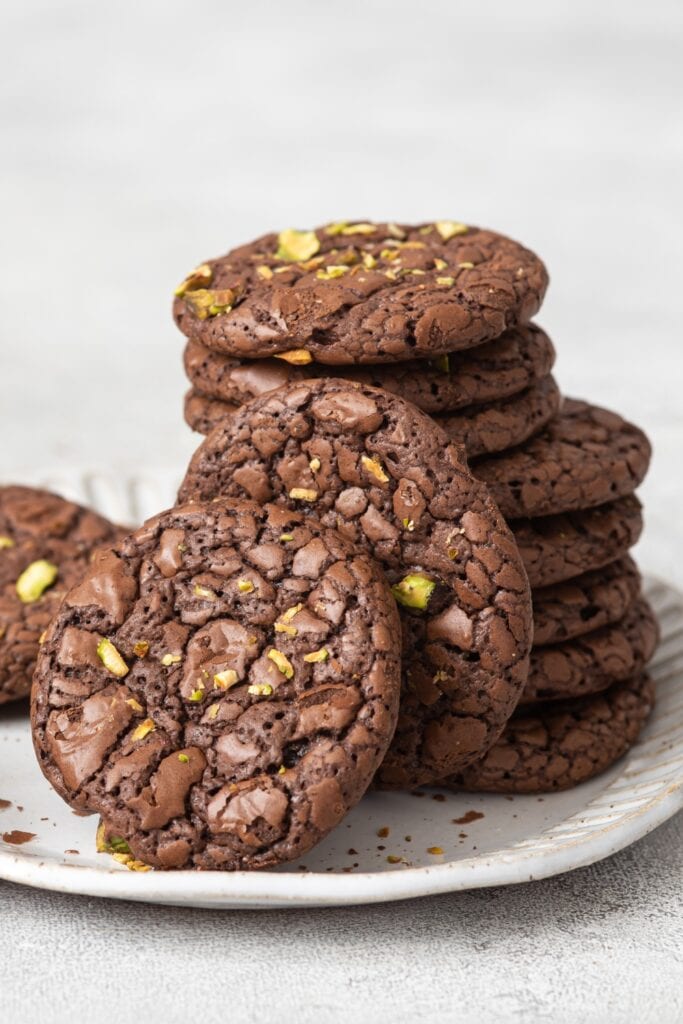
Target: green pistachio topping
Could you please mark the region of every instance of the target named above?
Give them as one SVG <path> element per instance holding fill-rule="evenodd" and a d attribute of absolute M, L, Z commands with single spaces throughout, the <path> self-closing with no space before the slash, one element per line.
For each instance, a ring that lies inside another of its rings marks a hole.
<path fill-rule="evenodd" d="M 22 573 L 16 581 L 16 592 L 21 601 L 26 604 L 36 602 L 49 587 L 53 585 L 57 578 L 59 571 L 57 566 L 45 560 L 37 560 L 30 564 Z"/>
<path fill-rule="evenodd" d="M 118 678 L 123 678 L 128 674 L 129 668 L 121 655 L 115 646 L 110 640 L 104 638 L 99 641 L 96 650 L 97 654 L 106 669 L 112 674 Z"/>
<path fill-rule="evenodd" d="M 320 248 L 320 243 L 314 231 L 300 231 L 293 229 L 288 229 L 281 232 L 278 237 L 278 248 L 275 258 L 289 262 L 305 261 L 316 255 Z"/>
<path fill-rule="evenodd" d="M 421 610 L 425 610 L 437 583 L 428 577 L 418 574 L 410 574 L 391 588 L 393 594 L 398 603 L 406 607 Z"/>
<path fill-rule="evenodd" d="M 0 550 L 7 549 L 14 547 L 14 541 L 9 537 L 5 535 L 0 535 Z"/>
<path fill-rule="evenodd" d="M 468 226 L 460 222 L 448 221 L 435 222 L 435 226 L 442 239 L 446 241 L 453 237 L 466 234 L 468 231 Z"/>

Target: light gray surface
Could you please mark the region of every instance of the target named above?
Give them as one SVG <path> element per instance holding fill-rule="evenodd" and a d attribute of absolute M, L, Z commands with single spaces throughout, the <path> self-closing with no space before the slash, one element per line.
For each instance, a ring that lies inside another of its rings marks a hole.
<path fill-rule="evenodd" d="M 195 443 L 181 422 L 180 342 L 168 318 L 171 288 L 194 263 L 273 226 L 304 226 L 342 217 L 459 218 L 494 226 L 521 238 L 546 258 L 554 280 L 541 319 L 558 344 L 558 376 L 566 391 L 617 406 L 649 429 L 657 454 L 646 487 L 648 531 L 638 553 L 644 566 L 683 585 L 681 357 L 683 133 L 681 127 L 683 5 L 676 1 L 475 3 L 347 0 L 343 4 L 156 0 L 110 4 L 24 0 L 0 12 L 0 60 L 2 64 L 0 194 L 1 477 L 17 477 L 25 467 L 86 465 L 127 471 L 136 465 L 182 466 Z M 635 847 L 592 869 L 533 886 L 371 909 L 289 914 L 211 914 L 117 905 L 43 894 L 0 884 L 0 1019 L 58 1021 L 93 1019 L 284 1021 L 650 1021 L 681 1021 L 683 826 L 680 817 Z"/>

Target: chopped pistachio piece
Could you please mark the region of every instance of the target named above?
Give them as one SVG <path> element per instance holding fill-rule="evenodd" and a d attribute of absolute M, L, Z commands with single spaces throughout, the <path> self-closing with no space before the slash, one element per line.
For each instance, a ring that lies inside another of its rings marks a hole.
<path fill-rule="evenodd" d="M 463 262 L 458 263 L 458 267 L 462 269 L 473 269 L 474 267 L 474 263 L 467 261 Z"/>
<path fill-rule="evenodd" d="M 365 222 L 364 221 L 363 223 L 349 224 L 342 229 L 341 234 L 347 236 L 357 234 L 373 234 L 376 230 L 376 225 Z"/>
<path fill-rule="evenodd" d="M 434 258 L 433 262 L 435 269 L 440 270 L 445 270 L 448 265 L 446 261 L 440 258 Z"/>
<path fill-rule="evenodd" d="M 292 262 L 305 261 L 314 256 L 320 250 L 320 243 L 314 231 L 300 231 L 293 229 L 288 229 L 281 232 L 278 237 L 278 248 L 275 258 Z"/>
<path fill-rule="evenodd" d="M 126 840 L 120 836 L 112 836 L 107 840 L 105 840 L 105 848 L 114 853 L 121 854 L 130 854 L 130 848 Z M 104 824 L 102 827 L 104 833 Z"/>
<path fill-rule="evenodd" d="M 175 290 L 175 295 L 180 297 L 191 291 L 204 288 L 211 283 L 212 277 L 212 271 L 210 266 L 206 263 L 199 266 L 192 271 L 187 276 Z"/>
<path fill-rule="evenodd" d="M 290 662 L 284 654 L 276 649 L 274 648 L 269 651 L 267 656 L 276 666 L 279 670 L 287 679 L 291 679 L 294 674 L 294 669 Z"/>
<path fill-rule="evenodd" d="M 255 589 L 254 585 L 249 579 L 242 578 L 237 581 L 237 588 L 240 593 L 251 593 Z"/>
<path fill-rule="evenodd" d="M 386 859 L 388 863 L 393 864 L 397 864 L 402 863 L 402 857 L 395 855 L 387 855 Z"/>
<path fill-rule="evenodd" d="M 398 603 L 406 607 L 422 610 L 426 608 L 436 585 L 435 581 L 423 575 L 415 574 L 410 574 L 391 588 L 393 594 Z"/>
<path fill-rule="evenodd" d="M 233 669 L 227 669 L 214 675 L 213 678 L 214 688 L 222 690 L 228 690 L 238 682 L 238 673 Z"/>
<path fill-rule="evenodd" d="M 212 290 L 200 289 L 186 294 L 185 301 L 191 305 L 198 319 L 204 320 L 222 313 L 230 312 L 237 297 L 236 292 L 231 289 Z"/>
<path fill-rule="evenodd" d="M 220 703 L 217 702 L 209 707 L 207 713 L 209 720 L 215 720 L 218 715 L 220 708 Z"/>
<path fill-rule="evenodd" d="M 134 742 L 142 740 L 151 732 L 155 731 L 155 723 L 151 718 L 147 718 L 134 729 L 131 738 Z"/>
<path fill-rule="evenodd" d="M 204 698 L 205 694 L 205 690 L 203 688 L 199 688 L 192 691 L 189 697 L 190 702 L 197 703 L 201 702 Z"/>
<path fill-rule="evenodd" d="M 275 354 L 275 358 L 279 359 L 294 365 L 306 365 L 312 362 L 313 358 L 310 352 L 306 349 L 295 349 L 280 353 Z"/>
<path fill-rule="evenodd" d="M 144 659 L 148 655 L 150 647 L 149 642 L 142 640 L 136 642 L 133 647 L 133 652 L 136 657 Z"/>
<path fill-rule="evenodd" d="M 395 238 L 401 240 L 406 238 L 406 232 L 402 229 L 395 223 L 388 223 L 387 226 L 387 230 L 390 235 Z"/>
<path fill-rule="evenodd" d="M 256 267 L 256 272 L 259 277 L 263 280 L 270 280 L 273 276 L 273 270 L 269 266 L 265 265 L 260 265 Z"/>
<path fill-rule="evenodd" d="M 293 540 L 294 538 L 292 534 L 290 533 L 284 533 L 279 536 L 279 540 L 282 542 L 288 542 Z"/>
<path fill-rule="evenodd" d="M 443 286 L 452 286 L 456 280 L 451 276 L 440 276 L 436 278 L 436 283 Z"/>
<path fill-rule="evenodd" d="M 33 562 L 22 572 L 16 582 L 16 592 L 20 600 L 26 604 L 36 602 L 43 594 L 57 579 L 59 572 L 58 567 L 49 561 L 41 559 Z"/>
<path fill-rule="evenodd" d="M 348 222 L 333 222 L 326 226 L 325 231 L 326 235 L 333 236 L 340 235 L 343 231 L 348 225 Z"/>
<path fill-rule="evenodd" d="M 203 598 L 211 600 L 217 600 L 217 594 L 212 590 L 208 588 L 203 587 L 198 584 L 195 584 L 194 591 L 194 595 Z"/>
<path fill-rule="evenodd" d="M 448 241 L 450 238 L 468 233 L 468 226 L 460 222 L 448 221 L 441 221 L 434 224 L 439 234 L 444 241 Z"/>
<path fill-rule="evenodd" d="M 316 277 L 321 280 L 329 280 L 341 277 L 345 274 L 349 272 L 349 267 L 345 265 L 329 265 L 324 269 L 319 269 L 316 274 Z"/>
<path fill-rule="evenodd" d="M 381 250 L 380 255 L 382 259 L 394 262 L 400 260 L 401 255 L 400 251 L 396 246 L 391 248 L 385 248 Z"/>
<path fill-rule="evenodd" d="M 301 488 L 292 488 L 289 492 L 289 497 L 295 500 L 299 500 L 313 502 L 317 500 L 319 496 L 316 490 Z"/>
<path fill-rule="evenodd" d="M 248 692 L 250 695 L 270 697 L 273 693 L 273 687 L 269 684 L 253 684 L 248 687 Z"/>
<path fill-rule="evenodd" d="M 167 653 L 160 659 L 162 666 L 169 667 L 182 661 L 182 655 L 180 654 Z"/>
<path fill-rule="evenodd" d="M 309 461 L 309 467 L 312 472 L 317 472 L 321 467 L 321 462 L 319 458 L 315 457 Z"/>
<path fill-rule="evenodd" d="M 138 713 L 142 713 L 144 709 L 142 705 L 134 698 L 126 699 L 126 704 L 131 707 L 134 712 Z"/>
<path fill-rule="evenodd" d="M 14 547 L 14 541 L 8 536 L 4 535 L 0 535 L 0 550 L 7 549 Z"/>
<path fill-rule="evenodd" d="M 285 774 L 287 769 L 286 769 L 285 765 L 281 765 L 278 769 L 278 773 L 279 775 L 283 775 Z"/>
<path fill-rule="evenodd" d="M 457 548 L 453 547 L 449 547 L 447 550 L 447 554 L 449 559 L 454 560 L 458 557 L 459 552 Z"/>
<path fill-rule="evenodd" d="M 47 637 L 47 630 L 44 630 L 41 634 L 38 641 L 39 645 L 45 644 L 44 643 Z"/>
<path fill-rule="evenodd" d="M 380 460 L 376 457 L 371 457 L 364 455 L 361 458 L 361 462 L 364 468 L 376 478 L 379 482 L 384 483 L 389 482 L 389 477 L 385 472 Z"/>
<path fill-rule="evenodd" d="M 96 650 L 97 654 L 104 666 L 110 673 L 119 678 L 123 678 L 128 674 L 129 668 L 121 655 L 115 646 L 110 640 L 104 638 L 99 641 Z"/>
<path fill-rule="evenodd" d="M 324 647 L 309 653 L 303 656 L 304 662 L 313 663 L 323 662 L 327 660 L 329 656 L 329 651 Z"/>
<path fill-rule="evenodd" d="M 368 253 L 363 253 L 362 259 L 364 266 L 368 269 L 374 269 L 377 265 L 377 260 L 372 254 Z"/>
<path fill-rule="evenodd" d="M 185 764 L 189 763 L 189 759 L 190 760 L 188 755 L 181 752 L 178 756 L 178 761 L 181 763 Z"/>
<path fill-rule="evenodd" d="M 432 361 L 434 366 L 440 371 L 447 374 L 450 373 L 450 360 L 448 354 L 444 354 L 437 357 Z"/>
<path fill-rule="evenodd" d="M 415 527 L 414 520 L 405 517 L 402 521 L 404 528 L 409 532 L 413 532 Z"/>

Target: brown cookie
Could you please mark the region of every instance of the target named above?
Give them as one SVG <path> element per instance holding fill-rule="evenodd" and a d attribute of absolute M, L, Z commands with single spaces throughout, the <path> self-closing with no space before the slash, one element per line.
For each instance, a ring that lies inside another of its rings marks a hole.
<path fill-rule="evenodd" d="M 431 360 L 414 360 L 397 364 L 338 368 L 313 362 L 298 367 L 281 359 L 240 360 L 206 348 L 198 342 L 190 340 L 185 347 L 184 361 L 186 373 L 195 390 L 208 397 L 239 405 L 281 386 L 311 378 L 337 376 L 385 389 L 406 399 L 430 414 L 447 413 L 517 394 L 549 375 L 555 360 L 554 347 L 545 332 L 533 324 L 515 328 L 495 340 L 466 351 L 456 352 Z"/>
<path fill-rule="evenodd" d="M 238 407 L 205 395 L 192 388 L 186 393 L 184 401 L 184 418 L 187 424 L 192 430 L 205 436 L 209 434 L 211 430 L 227 416 L 234 414 Z"/>
<path fill-rule="evenodd" d="M 479 345 L 529 321 L 539 308 L 548 283 L 547 271 L 538 257 L 514 241 L 493 232 L 452 222 L 414 226 L 387 224 L 333 224 L 308 232 L 289 231 L 266 235 L 192 271 L 177 290 L 173 313 L 182 333 L 211 349 L 243 358 L 260 358 L 281 354 L 298 363 L 315 361 L 335 365 L 392 362 L 429 357 Z"/>
<path fill-rule="evenodd" d="M 239 869 L 264 867 L 295 858 L 317 843 L 363 795 L 388 746 L 397 719 L 400 679 L 400 626 L 389 589 L 376 563 L 335 532 L 285 508 L 221 499 L 209 504 L 180 507 L 158 515 L 113 549 L 102 552 L 80 584 L 69 592 L 50 627 L 38 660 L 32 702 L 34 740 L 42 771 L 60 794 L 77 810 L 100 814 L 140 861 L 161 868 Z"/>
<path fill-rule="evenodd" d="M 464 444 L 470 457 L 496 451 L 521 443 L 546 424 L 557 412 L 561 401 L 559 389 L 553 378 L 549 377 L 518 395 L 469 408 L 456 415 L 435 418 L 453 441 Z M 218 400 L 210 398 L 193 389 L 186 394 L 184 412 L 186 422 L 194 431 L 206 435 L 226 417 L 235 413 L 236 407 Z"/>
<path fill-rule="evenodd" d="M 223 493 L 300 508 L 370 550 L 383 567 L 402 606 L 404 644 L 402 700 L 398 731 L 379 775 L 384 785 L 404 785 L 406 780 L 433 781 L 449 773 L 442 765 L 466 765 L 493 742 L 511 713 L 526 678 L 531 628 L 530 592 L 512 536 L 484 487 L 469 472 L 463 448 L 453 445 L 430 417 L 389 392 L 348 382 L 325 379 L 288 386 L 252 401 L 211 433 L 194 456 L 180 492 L 180 500 L 208 500 Z"/>
<path fill-rule="evenodd" d="M 483 459 L 475 467 L 476 475 L 486 483 L 504 515 L 509 518 L 537 517 L 597 506 L 633 492 L 642 481 L 648 469 L 651 452 L 649 441 L 640 429 L 613 413 L 582 401 L 566 399 L 561 412 L 541 433 L 515 450 Z"/>
<path fill-rule="evenodd" d="M 435 418 L 451 439 L 464 445 L 470 458 L 489 453 L 499 452 L 524 442 L 551 421 L 558 411 L 561 403 L 560 391 L 553 377 L 549 376 L 517 395 L 478 406 L 472 406 L 459 413 Z"/>
<path fill-rule="evenodd" d="M 642 506 L 634 494 L 600 507 L 533 519 L 520 519 L 510 523 L 532 587 L 537 588 L 566 580 L 590 570 L 600 568 L 620 557 L 638 541 L 643 527 Z"/>
<path fill-rule="evenodd" d="M 65 591 L 73 585 L 86 569 L 93 551 L 101 544 L 113 542 L 125 532 L 92 512 L 49 492 L 21 486 L 0 486 L 0 704 L 28 695 L 41 636 L 58 606 Z"/>
<path fill-rule="evenodd" d="M 603 772 L 627 752 L 637 740 L 654 706 L 655 686 L 646 674 L 640 674 L 613 686 L 599 695 L 534 707 L 513 716 L 500 738 L 482 760 L 442 783 L 447 788 L 504 793 L 541 793 L 569 789 Z"/>
<path fill-rule="evenodd" d="M 600 569 L 584 574 L 569 581 L 534 590 L 532 596 L 534 619 L 534 646 L 557 643 L 583 635 L 603 626 L 618 622 L 623 617 L 638 595 L 641 584 L 641 576 L 634 561 L 628 556 Z"/>
<path fill-rule="evenodd" d="M 659 627 L 651 608 L 644 598 L 638 598 L 618 623 L 600 628 L 586 635 L 554 645 L 532 648 L 529 676 L 520 703 L 578 697 L 602 691 L 615 682 L 621 681 L 641 672 L 655 651 L 659 636 Z"/>

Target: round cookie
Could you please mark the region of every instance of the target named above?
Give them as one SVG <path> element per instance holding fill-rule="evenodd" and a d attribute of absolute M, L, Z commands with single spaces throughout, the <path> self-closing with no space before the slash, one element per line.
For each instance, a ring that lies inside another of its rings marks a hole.
<path fill-rule="evenodd" d="M 551 421 L 558 411 L 561 403 L 560 391 L 553 377 L 549 376 L 518 395 L 466 409 L 459 413 L 448 416 L 436 417 L 437 421 L 451 439 L 464 445 L 470 458 L 485 454 L 498 452 L 522 443 Z"/>
<path fill-rule="evenodd" d="M 207 500 L 224 493 L 301 508 L 368 549 L 381 564 L 403 609 L 403 685 L 398 729 L 378 779 L 383 785 L 412 785 L 445 777 L 444 765 L 463 765 L 473 760 L 495 740 L 514 707 L 526 679 L 532 624 L 528 583 L 511 534 L 484 487 L 471 476 L 462 447 L 453 445 L 430 417 L 396 396 L 367 386 L 326 379 L 288 386 L 251 402 L 213 431 L 194 455 L 180 493 L 180 500 Z"/>
<path fill-rule="evenodd" d="M 549 279 L 543 263 L 532 252 L 500 234 L 452 221 L 412 226 L 389 224 L 339 223 L 304 232 L 291 230 L 267 235 L 194 269 L 176 291 L 173 315 L 182 333 L 208 348 L 242 358 L 260 358 L 286 353 L 290 360 L 341 365 L 394 362 L 438 355 L 478 345 L 530 320 L 540 306 Z"/>
<path fill-rule="evenodd" d="M 116 547 L 100 554 L 79 586 L 68 593 L 49 630 L 36 667 L 32 712 L 35 747 L 43 772 L 60 794 L 77 810 L 99 813 L 139 860 L 156 867 L 234 870 L 269 866 L 299 856 L 325 836 L 365 792 L 393 734 L 398 708 L 400 680 L 400 626 L 389 588 L 374 562 L 335 532 L 284 508 L 220 499 L 205 506 L 180 507 L 157 515 Z"/>
<path fill-rule="evenodd" d="M 487 485 L 504 515 L 509 518 L 537 517 L 597 506 L 633 492 L 642 481 L 648 469 L 651 452 L 649 441 L 641 430 L 614 413 L 579 400 L 565 399 L 561 412 L 542 432 L 516 450 L 482 459 L 474 471 Z"/>
<path fill-rule="evenodd" d="M 561 399 L 557 385 L 551 376 L 518 395 L 466 409 L 461 413 L 447 417 L 436 417 L 439 424 L 453 441 L 464 445 L 469 457 L 497 451 L 521 443 L 551 420 L 558 410 Z M 226 417 L 236 412 L 236 406 L 205 396 L 193 389 L 186 394 L 184 412 L 185 420 L 194 431 L 206 435 Z"/>
<path fill-rule="evenodd" d="M 534 647 L 531 653 L 529 675 L 520 703 L 578 697 L 602 691 L 615 682 L 626 679 L 641 672 L 655 651 L 659 636 L 658 623 L 647 601 L 642 597 L 637 599 L 618 623 L 603 627 L 583 636 L 554 645 Z"/>
<path fill-rule="evenodd" d="M 641 577 L 634 560 L 627 556 L 598 570 L 586 573 L 569 581 L 534 590 L 532 596 L 534 619 L 534 645 L 539 646 L 561 642 L 583 635 L 603 626 L 612 624 L 621 620 L 640 593 Z"/>
<path fill-rule="evenodd" d="M 601 694 L 576 700 L 539 706 L 513 716 L 501 737 L 482 760 L 440 784 L 446 788 L 497 793 L 542 793 L 569 789 L 605 771 L 629 750 L 636 741 L 654 706 L 656 688 L 647 675 L 641 674 L 613 686 Z"/>
<path fill-rule="evenodd" d="M 237 411 L 238 407 L 202 394 L 193 388 L 186 393 L 184 401 L 184 418 L 187 424 L 192 430 L 205 436 L 209 434 L 221 420 Z"/>
<path fill-rule="evenodd" d="M 0 486 L 0 704 L 27 696 L 30 692 L 32 676 L 41 636 L 57 608 L 65 591 L 74 584 L 86 569 L 93 551 L 100 545 L 114 541 L 125 532 L 93 512 L 49 492 L 22 486 Z"/>
<path fill-rule="evenodd" d="M 404 398 L 430 414 L 447 413 L 517 394 L 549 375 L 555 360 L 554 347 L 545 332 L 535 325 L 530 324 L 513 329 L 492 341 L 469 350 L 453 353 L 431 360 L 419 360 L 387 365 L 337 368 L 316 363 L 298 366 L 281 359 L 240 360 L 206 348 L 198 342 L 189 340 L 185 348 L 184 363 L 187 375 L 195 390 L 208 397 L 239 405 L 283 385 L 322 376 L 336 376 L 385 389 Z"/>
<path fill-rule="evenodd" d="M 634 494 L 599 507 L 552 516 L 512 521 L 511 527 L 533 589 L 570 579 L 589 570 L 601 568 L 620 557 L 638 541 L 643 528 L 642 505 Z"/>

